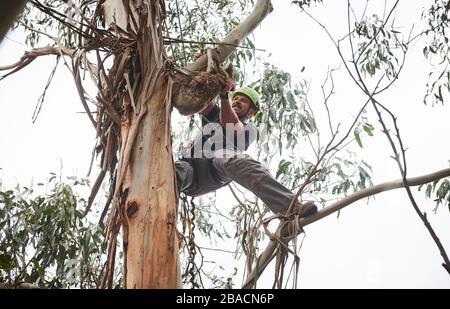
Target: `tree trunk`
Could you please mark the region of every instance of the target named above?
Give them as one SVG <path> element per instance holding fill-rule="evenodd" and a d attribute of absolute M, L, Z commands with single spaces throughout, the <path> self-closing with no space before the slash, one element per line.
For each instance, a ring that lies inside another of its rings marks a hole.
<path fill-rule="evenodd" d="M 163 1 L 144 1 L 106 0 L 103 6 L 103 17 L 117 37 L 127 37 L 132 41 L 136 40 L 136 46 L 127 43 L 123 49 L 116 52 L 113 67 L 105 84 L 107 97 L 104 101 L 112 100 L 109 106 L 120 106 L 120 114 L 119 158 L 112 207 L 108 224 L 108 233 L 109 242 L 107 267 L 100 287 L 111 287 L 113 282 L 114 264 L 118 232 L 121 226 L 123 233 L 124 255 L 124 288 L 174 288 L 181 287 L 181 282 L 176 224 L 176 198 L 174 168 L 170 135 L 170 121 L 172 90 L 172 80 L 164 73 L 166 56 L 161 30 L 164 17 Z M 254 29 L 271 10 L 270 0 L 258 0 L 252 14 L 238 27 L 232 32 L 228 38 L 233 44 L 237 44 Z M 201 70 L 203 59 L 202 57 L 190 68 Z M 237 47 L 225 48 L 222 61 Z M 123 82 L 124 75 L 127 87 L 109 87 Z"/>
<path fill-rule="evenodd" d="M 123 227 L 124 237 L 124 249 L 126 265 L 126 272 L 124 276 L 126 288 L 176 288 L 178 284 L 179 265 L 178 260 L 178 244 L 176 226 L 176 202 L 174 182 L 174 170 L 171 151 L 168 118 L 168 112 L 164 103 L 167 87 L 167 80 L 161 80 L 156 86 L 155 93 L 148 103 L 148 110 L 140 122 L 139 129 L 130 159 L 126 177 L 122 186 L 127 195 L 121 206 L 126 212 L 126 222 Z M 124 134 L 129 134 L 130 130 L 125 130 Z M 139 121 L 136 116 L 134 120 L 135 123 Z"/>
<path fill-rule="evenodd" d="M 108 224 L 110 233 L 109 265 L 107 278 L 102 285 L 111 287 L 115 252 L 115 239 L 121 225 L 123 231 L 124 265 L 124 288 L 180 288 L 180 270 L 178 258 L 178 242 L 176 226 L 176 197 L 174 169 L 170 136 L 170 107 L 171 82 L 164 73 L 164 60 L 166 56 L 161 32 L 162 14 L 161 2 L 157 1 L 138 2 L 117 0 L 107 0 L 103 6 L 105 21 L 114 29 L 121 28 L 117 35 L 122 36 L 137 37 L 136 46 L 115 56 L 114 70 L 110 71 L 111 80 L 116 81 L 129 73 L 129 80 L 134 81 L 135 89 L 128 87 L 119 104 L 122 108 L 122 115 L 120 133 L 119 161 L 118 165 L 113 205 Z M 117 96 L 114 92 L 111 97 Z"/>

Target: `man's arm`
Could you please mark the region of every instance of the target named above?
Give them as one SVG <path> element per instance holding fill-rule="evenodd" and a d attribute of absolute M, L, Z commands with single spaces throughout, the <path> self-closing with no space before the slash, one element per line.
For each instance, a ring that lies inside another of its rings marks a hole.
<path fill-rule="evenodd" d="M 220 120 L 223 126 L 225 126 L 229 123 L 234 124 L 234 129 L 237 136 L 241 135 L 244 131 L 244 126 L 238 117 L 233 109 L 230 101 L 228 95 L 229 90 L 235 86 L 233 82 L 230 78 L 222 91 L 220 95 L 221 104 L 220 111 Z"/>

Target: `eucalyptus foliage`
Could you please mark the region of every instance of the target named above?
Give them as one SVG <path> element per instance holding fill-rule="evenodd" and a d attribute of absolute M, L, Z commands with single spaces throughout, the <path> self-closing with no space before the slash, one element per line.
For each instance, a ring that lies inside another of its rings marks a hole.
<path fill-rule="evenodd" d="M 53 174 L 45 184 L 39 183 L 36 189 L 32 187 L 17 187 L 12 190 L 0 190 L 0 281 L 10 287 L 14 287 L 23 282 L 31 283 L 44 288 L 65 288 L 69 287 L 88 288 L 96 288 L 105 259 L 106 245 L 104 241 L 105 232 L 103 228 L 87 219 L 84 215 L 85 200 L 75 192 L 89 184 L 83 179 L 69 178 L 64 182 Z"/>

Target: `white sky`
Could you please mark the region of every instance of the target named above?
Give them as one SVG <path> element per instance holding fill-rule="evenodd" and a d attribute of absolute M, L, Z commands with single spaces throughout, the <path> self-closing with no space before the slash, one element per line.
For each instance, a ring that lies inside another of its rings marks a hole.
<path fill-rule="evenodd" d="M 307 236 L 301 252 L 300 288 L 450 288 L 450 278 L 440 265 L 442 261 L 439 252 L 414 211 L 404 191 L 398 190 L 380 195 L 369 203 L 362 201 L 345 208 L 337 220 L 334 214 L 307 227 Z M 27 185 L 32 179 L 36 182 L 44 181 L 50 172 L 60 173 L 61 163 L 63 175 L 85 176 L 88 168 L 95 137 L 94 132 L 85 114 L 76 113 L 83 111 L 71 76 L 65 67 L 60 66 L 50 87 L 40 115 L 35 125 L 31 121 L 34 108 L 56 60 L 52 57 L 37 59 L 27 68 L 0 82 L 0 169 L 0 177 L 5 187 L 17 184 Z M 424 106 L 422 102 L 428 70 L 419 45 L 409 54 L 405 70 L 398 82 L 383 98 L 386 105 L 396 113 L 404 142 L 408 149 L 407 156 L 410 177 L 426 174 L 449 166 L 450 148 L 448 141 L 450 106 Z M 303 76 L 311 79 L 311 101 L 320 125 L 326 126 L 319 89 L 329 66 L 335 67 L 340 63 L 336 52 L 324 33 L 305 15 L 300 15 L 298 8 L 289 6 L 290 1 L 275 1 L 274 10 L 256 31 L 256 46 L 272 53 L 272 61 L 297 76 L 301 67 L 306 66 Z M 373 184 L 400 178 L 397 166 L 391 158 L 391 150 L 379 127 L 372 111 L 368 113 L 376 128 L 375 137 L 363 140 L 364 148 L 355 150 L 374 168 Z M 361 104 L 362 96 L 342 70 L 336 77 L 336 93 L 330 104 L 334 121 L 346 121 L 356 114 Z M 443 207 L 433 214 L 434 203 L 413 190 L 422 210 L 426 211 L 430 220 L 446 249 L 450 251 L 450 239 L 449 210 Z M 333 35 L 341 38 L 346 32 L 346 1 L 327 1 L 326 9 L 316 10 L 318 18 L 329 27 Z M 12 63 L 22 55 L 25 47 L 13 33 L 0 44 L 0 65 Z M 420 15 L 423 1 L 401 1 L 397 21 L 406 26 Z M 272 272 L 266 272 L 259 287 L 271 287 Z M 217 200 L 227 196 L 227 189 L 217 193 Z M 385 1 L 375 1 L 381 5 Z"/>

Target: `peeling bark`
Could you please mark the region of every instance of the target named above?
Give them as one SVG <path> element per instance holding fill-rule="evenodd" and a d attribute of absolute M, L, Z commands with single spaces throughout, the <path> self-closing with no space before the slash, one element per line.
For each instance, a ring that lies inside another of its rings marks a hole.
<path fill-rule="evenodd" d="M 178 244 L 176 228 L 176 203 L 172 157 L 170 144 L 165 145 L 165 141 L 171 141 L 167 137 L 166 109 L 164 105 L 165 91 L 165 80 L 156 85 L 156 92 L 148 104 L 148 110 L 142 120 L 131 156 L 127 174 L 122 186 L 128 189 L 128 194 L 125 202 L 126 208 L 126 224 L 128 248 L 125 252 L 127 263 L 126 268 L 126 288 L 176 288 L 178 283 Z"/>
<path fill-rule="evenodd" d="M 119 158 L 113 203 L 108 222 L 109 253 L 108 260 L 114 261 L 116 239 L 121 226 L 123 235 L 124 261 L 124 288 L 178 288 L 180 269 L 178 257 L 178 240 L 176 226 L 176 198 L 175 181 L 170 134 L 170 123 L 172 82 L 166 75 L 165 61 L 166 57 L 161 30 L 164 10 L 160 1 L 135 1 L 107 0 L 103 5 L 105 21 L 118 36 L 136 37 L 136 47 L 126 49 L 115 55 L 114 70 L 110 70 L 110 76 L 104 96 L 106 102 L 111 99 L 110 106 L 121 106 L 121 114 L 119 144 Z M 101 287 L 112 287 L 113 263 L 108 263 Z"/>
<path fill-rule="evenodd" d="M 118 149 L 119 153 L 113 205 L 109 216 L 107 233 L 109 241 L 107 268 L 102 281 L 102 287 L 112 287 L 116 240 L 121 226 L 123 234 L 124 258 L 124 288 L 174 288 L 181 287 L 181 273 L 179 263 L 176 223 L 176 195 L 174 170 L 170 140 L 170 126 L 171 102 L 185 114 L 191 114 L 199 111 L 218 94 L 225 84 L 227 74 L 220 68 L 220 64 L 236 47 L 218 48 L 219 54 L 214 56 L 215 69 L 209 68 L 207 72 L 188 72 L 175 79 L 175 83 L 165 74 L 167 61 L 161 31 L 164 9 L 161 1 L 135 1 L 107 0 L 103 6 L 105 22 L 116 35 L 121 37 L 136 38 L 137 45 L 135 50 L 122 50 L 115 55 L 115 62 L 106 81 L 107 90 L 102 95 L 105 107 L 121 106 L 121 117 L 119 143 Z M 224 39 L 237 44 L 250 33 L 270 11 L 271 5 L 269 0 L 258 0 L 253 13 L 239 26 Z M 187 103 L 185 111 L 177 102 Z M 211 58 L 214 53 L 209 52 Z"/>

